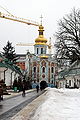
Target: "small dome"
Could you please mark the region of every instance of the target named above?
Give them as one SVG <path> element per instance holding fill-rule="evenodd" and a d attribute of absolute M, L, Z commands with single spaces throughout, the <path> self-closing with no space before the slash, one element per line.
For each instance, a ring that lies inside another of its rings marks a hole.
<path fill-rule="evenodd" d="M 44 38 L 43 31 L 44 31 L 44 27 L 41 25 L 40 24 L 39 28 L 38 32 L 39 30 L 39 34 L 38 38 L 35 39 L 35 44 L 39 43 L 38 44 L 40 43 L 41 45 L 41 43 L 44 44 L 42 43 L 46 44 L 47 40 L 48 39 Z"/>
<path fill-rule="evenodd" d="M 44 32 L 44 28 L 41 24 L 39 27 L 39 30 L 43 30 Z"/>

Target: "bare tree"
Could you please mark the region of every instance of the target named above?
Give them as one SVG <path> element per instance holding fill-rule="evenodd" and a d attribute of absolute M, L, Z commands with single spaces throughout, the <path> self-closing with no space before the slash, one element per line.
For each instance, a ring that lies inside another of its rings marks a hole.
<path fill-rule="evenodd" d="M 71 13 L 70 14 L 65 16 L 66 17 L 62 17 L 64 18 L 58 22 L 58 27 L 59 27 L 57 32 L 56 33 L 56 38 L 57 38 L 56 42 L 55 46 L 56 44 L 56 55 L 59 62 L 61 61 L 59 60 L 70 60 L 71 62 L 72 63 L 78 59 L 79 61 L 80 59 L 80 10 L 75 10 L 77 9 L 73 8 Z"/>

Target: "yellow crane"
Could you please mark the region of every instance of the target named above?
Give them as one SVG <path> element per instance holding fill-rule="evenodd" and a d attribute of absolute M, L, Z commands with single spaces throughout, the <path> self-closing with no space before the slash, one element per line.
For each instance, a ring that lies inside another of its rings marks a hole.
<path fill-rule="evenodd" d="M 37 22 L 30 20 L 22 18 L 9 14 L 7 14 L 0 12 L 0 18 L 2 18 L 14 21 L 24 23 L 30 25 L 39 26 L 39 24 Z"/>
<path fill-rule="evenodd" d="M 2 18 L 14 21 L 27 24 L 28 25 L 40 26 L 39 25 L 39 23 L 34 21 L 22 18 L 12 15 L 10 12 L 1 6 L 0 7 L 4 9 L 8 14 L 7 14 L 0 12 L 0 18 Z M 33 46 L 35 44 L 31 43 L 25 43 L 27 44 L 23 43 L 18 43 L 15 45 L 20 46 Z M 50 39 L 49 44 L 47 44 L 49 51 L 49 53 L 51 53 L 51 49 L 52 45 L 51 46 L 51 41 Z M 41 16 L 41 18 L 42 18 L 42 17 Z M 42 20 L 41 21 L 42 23 Z"/>
<path fill-rule="evenodd" d="M 1 8 L 7 12 L 9 14 L 7 14 L 0 12 L 0 18 L 2 18 L 14 21 L 24 23 L 30 25 L 39 26 L 39 23 L 34 21 L 22 18 L 12 15 L 9 11 L 0 5 L 0 9 Z"/>
<path fill-rule="evenodd" d="M 20 46 L 33 46 L 35 44 L 31 43 L 18 43 L 15 45 Z"/>

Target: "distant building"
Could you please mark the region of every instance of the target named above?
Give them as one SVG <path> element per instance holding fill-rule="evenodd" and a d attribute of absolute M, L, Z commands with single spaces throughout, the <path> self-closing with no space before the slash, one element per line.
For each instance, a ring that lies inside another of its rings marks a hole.
<path fill-rule="evenodd" d="M 59 72 L 57 76 L 56 75 L 56 79 L 57 87 L 60 88 L 66 87 L 67 88 L 80 88 L 80 61 L 78 60 L 76 60 L 70 67 Z"/>
<path fill-rule="evenodd" d="M 0 54 L 0 81 L 2 81 L 2 79 L 5 83 L 7 87 L 11 87 L 12 86 L 15 79 L 19 77 L 17 76 L 22 76 L 22 74 L 20 68 L 19 68 L 8 60 Z"/>
<path fill-rule="evenodd" d="M 18 65 L 24 72 L 25 70 L 25 64 L 26 58 L 26 54 L 17 54 L 18 60 L 16 61 L 16 65 Z"/>

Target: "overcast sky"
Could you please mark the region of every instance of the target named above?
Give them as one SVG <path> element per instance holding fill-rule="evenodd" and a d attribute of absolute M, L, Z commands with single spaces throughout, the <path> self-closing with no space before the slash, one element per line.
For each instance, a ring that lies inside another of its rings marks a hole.
<path fill-rule="evenodd" d="M 42 13 L 43 19 L 43 25 L 45 30 L 44 34 L 47 39 L 49 40 L 50 37 L 52 37 L 52 43 L 54 40 L 53 35 L 57 29 L 57 24 L 59 20 L 63 18 L 65 15 L 70 13 L 73 7 L 78 8 L 79 10 L 80 6 L 80 0 L 0 0 L 0 5 L 5 8 L 12 14 L 19 17 L 24 18 L 31 20 L 36 21 L 40 23 L 40 17 Z M 30 25 L 30 26 L 25 24 L 12 21 L 8 20 L 7 20 L 0 18 L 0 51 L 2 51 L 2 48 L 6 45 L 8 40 L 13 43 L 11 44 L 14 46 L 17 53 L 26 53 L 27 49 L 31 49 L 29 50 L 33 52 L 33 51 L 32 47 L 31 47 L 25 46 L 27 47 L 16 46 L 16 44 L 20 42 L 25 43 L 34 43 L 34 41 L 38 36 L 38 27 Z M 0 10 L 0 11 L 6 13 L 1 7 Z"/>

